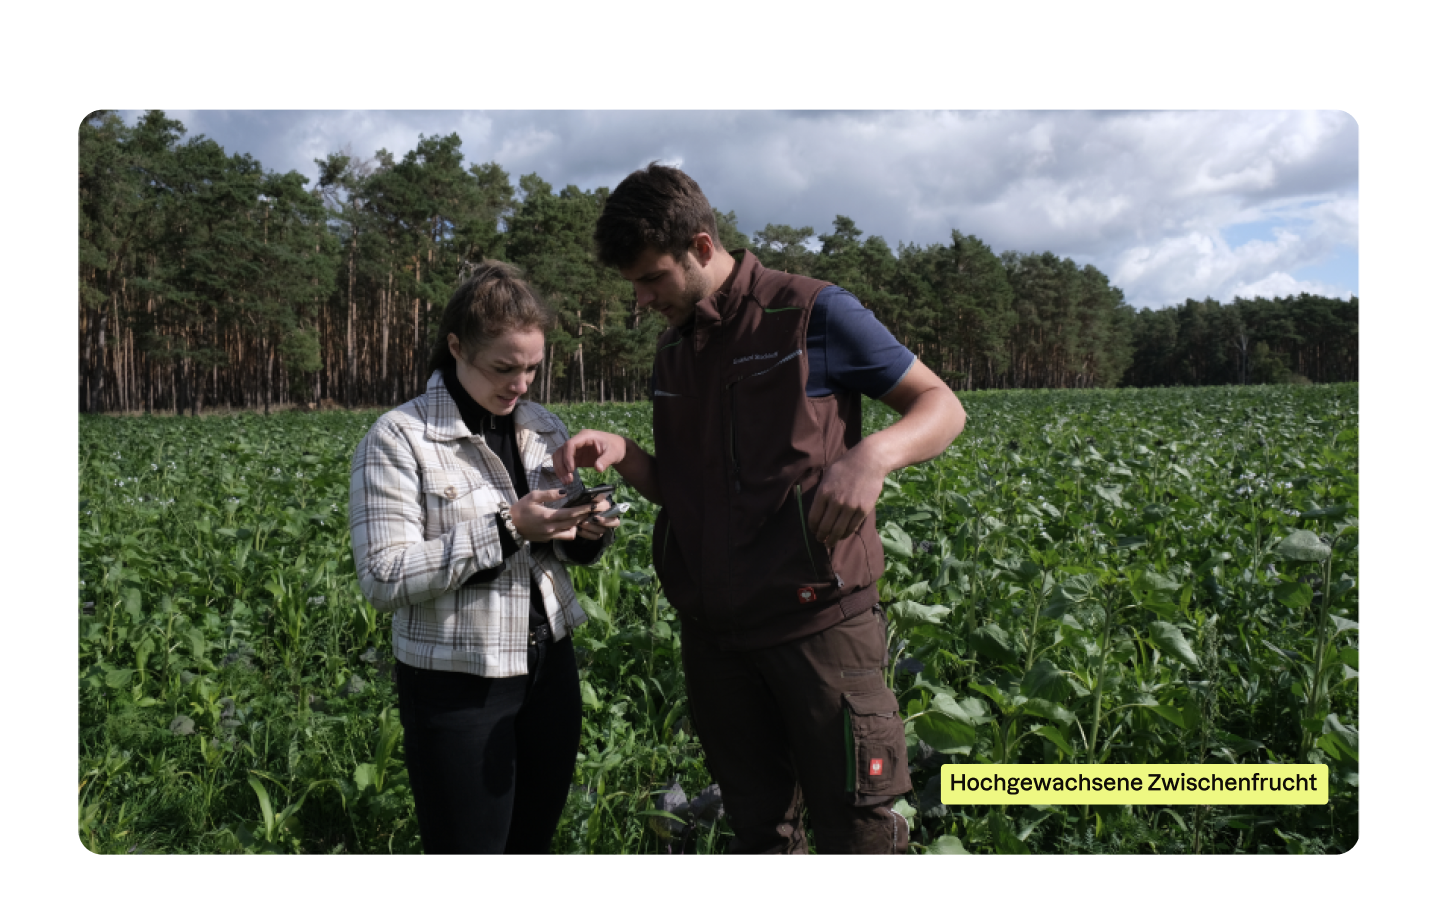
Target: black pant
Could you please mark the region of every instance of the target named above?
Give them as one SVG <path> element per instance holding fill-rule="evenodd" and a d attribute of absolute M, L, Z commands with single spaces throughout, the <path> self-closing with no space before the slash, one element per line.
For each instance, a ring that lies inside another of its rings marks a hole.
<path fill-rule="evenodd" d="M 528 675 L 499 679 L 412 667 L 398 661 L 396 668 L 406 761 L 425 853 L 547 853 L 565 804 L 574 772 L 581 722 L 579 684 L 571 637 L 529 648 Z"/>
<path fill-rule="evenodd" d="M 734 836 L 731 852 L 807 853 L 808 846 L 801 815 L 805 805 L 821 851 L 831 853 L 904 853 L 908 846 L 907 822 L 890 808 L 895 797 L 911 789 L 903 724 L 897 699 L 882 677 L 887 638 L 882 618 L 864 611 L 816 634 L 759 650 L 730 652 L 688 632 L 683 635 L 682 652 L 691 714 L 711 774 L 719 785 Z"/>

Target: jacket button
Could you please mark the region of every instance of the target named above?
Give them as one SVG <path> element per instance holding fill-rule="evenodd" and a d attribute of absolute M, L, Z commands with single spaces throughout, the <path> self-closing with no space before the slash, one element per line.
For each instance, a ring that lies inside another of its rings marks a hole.
<path fill-rule="evenodd" d="M 445 489 L 445 496 L 449 499 L 454 499 L 457 495 L 457 490 L 455 486 L 451 485 Z"/>

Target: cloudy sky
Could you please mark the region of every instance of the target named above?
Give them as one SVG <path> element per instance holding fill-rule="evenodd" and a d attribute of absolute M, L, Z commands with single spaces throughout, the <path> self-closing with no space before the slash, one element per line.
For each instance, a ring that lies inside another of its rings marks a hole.
<path fill-rule="evenodd" d="M 1104 271 L 1135 306 L 1159 307 L 1192 297 L 1279 296 L 1305 291 L 1342 297 L 1359 293 L 1357 263 L 1357 125 L 1338 111 L 1256 112 L 587 112 L 169 111 L 195 135 L 206 134 L 231 152 L 250 152 L 268 169 L 315 175 L 314 159 L 344 148 L 365 157 L 382 148 L 401 156 L 423 135 L 459 133 L 469 162 L 497 161 L 513 178 L 534 171 L 555 186 L 612 187 L 628 172 L 654 158 L 680 166 L 697 179 L 716 208 L 735 211 L 740 228 L 750 234 L 771 222 L 828 231 L 836 214 L 850 216 L 864 233 L 883 236 L 890 244 L 947 242 L 954 228 L 981 238 L 995 250 L 1051 251 Z"/>

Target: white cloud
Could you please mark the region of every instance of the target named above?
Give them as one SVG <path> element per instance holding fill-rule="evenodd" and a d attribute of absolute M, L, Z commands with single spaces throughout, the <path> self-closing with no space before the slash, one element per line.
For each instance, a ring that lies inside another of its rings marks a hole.
<path fill-rule="evenodd" d="M 1304 292 L 1318 295 L 1344 299 L 1349 298 L 1354 292 L 1349 288 L 1318 281 L 1298 280 L 1285 273 L 1277 272 L 1257 281 L 1239 284 L 1233 291 L 1234 296 L 1246 298 L 1266 297 L 1273 298 L 1290 296 Z"/>
<path fill-rule="evenodd" d="M 267 168 L 315 173 L 311 160 L 349 144 L 356 155 L 369 155 L 381 145 L 401 157 L 421 134 L 460 133 L 470 162 L 498 161 L 513 178 L 534 171 L 554 186 L 611 187 L 630 171 L 652 160 L 679 164 L 699 181 L 716 207 L 736 212 L 740 228 L 751 234 L 770 222 L 812 226 L 823 234 L 839 213 L 890 242 L 947 243 L 954 228 L 980 237 L 997 251 L 1052 251 L 1108 273 L 1136 306 L 1157 306 L 1191 297 L 1230 297 L 1236 290 L 1281 276 L 1294 277 L 1357 244 L 1356 124 L 1342 112 L 907 112 L 500 111 L 496 112 L 191 112 L 186 124 L 212 135 L 230 150 L 252 151 Z M 1259 224 L 1259 236 L 1233 248 L 1222 240 L 1236 228 Z"/>

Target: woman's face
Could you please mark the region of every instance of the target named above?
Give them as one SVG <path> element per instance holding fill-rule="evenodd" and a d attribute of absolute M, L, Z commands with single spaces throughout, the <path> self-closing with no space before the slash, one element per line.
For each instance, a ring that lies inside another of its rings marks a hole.
<path fill-rule="evenodd" d="M 534 378 L 544 355 L 545 338 L 541 328 L 514 329 L 494 339 L 466 358 L 456 335 L 449 335 L 449 348 L 456 361 L 456 375 L 464 390 L 481 406 L 495 415 L 506 415 L 512 412 Z"/>

